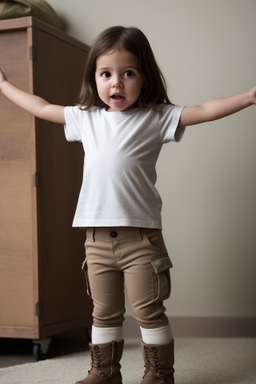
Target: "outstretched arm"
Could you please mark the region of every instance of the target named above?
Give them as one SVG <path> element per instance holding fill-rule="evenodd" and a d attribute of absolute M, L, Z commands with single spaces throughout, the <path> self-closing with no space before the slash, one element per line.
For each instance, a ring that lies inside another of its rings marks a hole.
<path fill-rule="evenodd" d="M 45 120 L 61 124 L 65 124 L 64 111 L 64 106 L 54 105 L 39 97 L 24 91 L 9 82 L 6 78 L 4 74 L 0 68 L 0 90 L 4 96 L 5 96 L 17 105 L 35 116 Z"/>
<path fill-rule="evenodd" d="M 184 108 L 181 115 L 180 124 L 182 126 L 187 126 L 215 120 L 222 118 L 237 112 L 251 105 L 256 104 L 256 86 L 251 91 L 238 95 L 225 98 L 217 99 L 207 102 L 204 104 L 196 106 L 189 106 Z"/>

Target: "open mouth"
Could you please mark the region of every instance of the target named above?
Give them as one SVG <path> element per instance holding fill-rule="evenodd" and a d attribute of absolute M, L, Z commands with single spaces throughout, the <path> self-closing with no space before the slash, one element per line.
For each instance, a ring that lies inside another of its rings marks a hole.
<path fill-rule="evenodd" d="M 111 96 L 112 103 L 116 106 L 122 106 L 124 102 L 125 98 L 125 97 L 119 94 L 115 94 Z"/>
<path fill-rule="evenodd" d="M 118 95 L 112 95 L 111 98 L 115 100 L 123 100 L 124 98 L 124 96 Z"/>

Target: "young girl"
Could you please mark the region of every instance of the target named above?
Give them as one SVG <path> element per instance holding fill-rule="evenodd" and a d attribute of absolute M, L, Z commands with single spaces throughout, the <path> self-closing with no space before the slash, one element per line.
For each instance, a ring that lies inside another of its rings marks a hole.
<path fill-rule="evenodd" d="M 65 134 L 68 141 L 80 141 L 84 148 L 85 155 L 83 180 L 73 225 L 86 228 L 86 257 L 83 267 L 85 271 L 88 294 L 92 297 L 94 306 L 91 350 L 92 366 L 88 376 L 76 384 L 121 384 L 120 362 L 123 348 L 122 326 L 124 318 L 124 282 L 126 287 L 133 315 L 140 327 L 142 338 L 142 352 L 145 363 L 145 372 L 141 384 L 174 384 L 174 342 L 163 302 L 170 294 L 170 269 L 172 265 L 162 238 L 161 228 L 161 199 L 155 187 L 156 177 L 155 165 L 163 143 L 181 140 L 186 126 L 222 118 L 256 103 L 256 86 L 249 92 L 236 96 L 214 100 L 198 106 L 181 107 L 173 105 L 168 98 L 164 79 L 158 67 L 150 46 L 144 34 L 136 28 L 112 27 L 102 33 L 92 47 L 87 62 L 78 103 L 76 107 L 65 107 L 51 104 L 39 97 L 26 93 L 8 82 L 4 74 L 0 71 L 0 88 L 2 93 L 16 104 L 40 118 L 65 125 Z"/>

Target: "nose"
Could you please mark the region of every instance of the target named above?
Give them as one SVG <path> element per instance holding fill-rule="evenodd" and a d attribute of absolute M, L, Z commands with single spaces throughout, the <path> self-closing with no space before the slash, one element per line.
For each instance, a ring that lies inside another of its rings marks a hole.
<path fill-rule="evenodd" d="M 122 82 L 119 76 L 115 76 L 114 78 L 113 76 L 112 87 L 114 88 L 118 88 L 116 89 L 121 88 L 122 88 Z"/>

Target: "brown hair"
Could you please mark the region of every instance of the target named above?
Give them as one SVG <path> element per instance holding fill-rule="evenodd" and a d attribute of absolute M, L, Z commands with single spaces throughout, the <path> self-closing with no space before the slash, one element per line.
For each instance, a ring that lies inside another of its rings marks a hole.
<path fill-rule="evenodd" d="M 93 106 L 106 107 L 106 104 L 99 98 L 96 85 L 95 79 L 96 61 L 98 57 L 114 49 L 124 49 L 132 53 L 137 58 L 140 71 L 144 79 L 144 87 L 136 104 L 138 107 L 153 108 L 161 103 L 172 104 L 168 97 L 166 83 L 161 71 L 157 64 L 153 53 L 149 43 L 145 35 L 138 28 L 132 27 L 127 28 L 120 26 L 116 26 L 107 29 L 100 34 L 91 48 L 89 54 L 86 64 L 80 94 L 77 101 L 81 108 L 88 109 Z"/>

